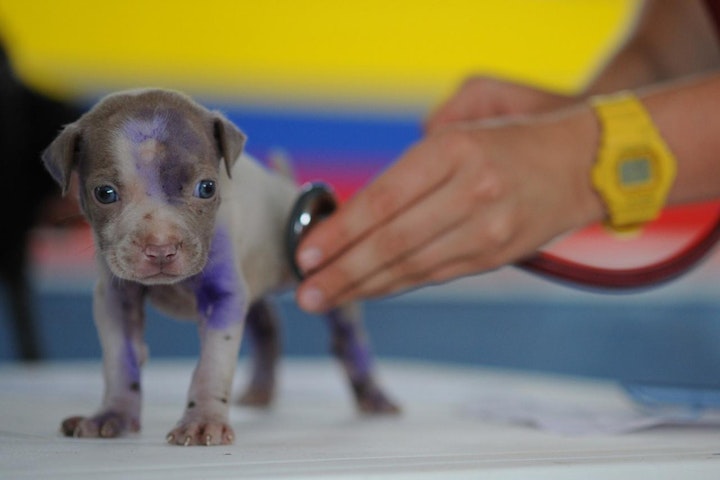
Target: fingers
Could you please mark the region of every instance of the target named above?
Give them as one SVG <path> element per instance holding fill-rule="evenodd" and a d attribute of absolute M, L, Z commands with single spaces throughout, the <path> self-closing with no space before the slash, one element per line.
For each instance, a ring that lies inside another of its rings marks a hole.
<path fill-rule="evenodd" d="M 396 262 L 353 285 L 348 289 L 341 292 L 329 302 L 340 304 L 354 298 L 374 298 L 403 292 L 421 285 L 440 283 L 451 278 L 443 274 L 446 270 L 451 269 L 452 273 L 458 275 L 458 267 L 462 267 L 466 270 L 464 274 L 474 271 L 471 266 L 474 262 L 474 258 L 470 255 L 457 255 L 450 258 L 436 257 L 432 251 L 436 249 L 435 244 L 451 244 L 452 242 L 444 240 L 438 242 L 434 242 L 429 246 L 400 259 Z M 454 244 L 449 248 L 455 248 Z"/>
<path fill-rule="evenodd" d="M 299 246 L 297 256 L 297 263 L 303 272 L 310 273 L 332 260 L 341 252 L 345 251 L 418 201 L 428 193 L 446 182 L 450 171 L 449 165 L 435 154 L 434 147 L 421 144 L 409 152 L 365 189 L 339 208 L 335 214 L 313 228 Z"/>
<path fill-rule="evenodd" d="M 478 229 L 476 225 L 489 225 L 488 217 L 494 216 L 481 213 L 473 221 L 462 220 L 418 248 L 394 259 L 394 261 L 375 271 L 330 300 L 334 304 L 341 304 L 355 298 L 370 298 L 397 293 L 426 284 L 435 284 L 480 271 L 494 270 L 505 263 L 512 254 L 511 240 L 514 234 L 509 230 L 502 231 L 505 227 L 483 230 Z"/>
<path fill-rule="evenodd" d="M 331 264 L 305 282 L 298 291 L 298 297 L 301 307 L 315 311 L 323 310 L 337 304 L 336 297 L 344 292 L 357 288 L 368 279 L 387 270 L 395 276 L 405 275 L 401 268 L 406 264 L 397 260 L 408 256 L 466 221 L 471 213 L 470 205 L 457 197 L 465 190 L 456 186 L 457 180 L 445 183 L 440 188 L 415 202 L 398 216 L 372 231 L 359 243 L 352 246 Z"/>

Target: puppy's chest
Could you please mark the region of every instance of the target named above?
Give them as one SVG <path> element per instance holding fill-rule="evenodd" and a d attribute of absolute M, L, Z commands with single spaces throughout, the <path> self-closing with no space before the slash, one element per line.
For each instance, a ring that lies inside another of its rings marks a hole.
<path fill-rule="evenodd" d="M 198 315 L 197 293 L 184 282 L 176 284 L 168 285 L 157 285 L 148 288 L 148 293 L 147 298 L 157 309 L 170 316 L 176 319 L 195 320 Z"/>

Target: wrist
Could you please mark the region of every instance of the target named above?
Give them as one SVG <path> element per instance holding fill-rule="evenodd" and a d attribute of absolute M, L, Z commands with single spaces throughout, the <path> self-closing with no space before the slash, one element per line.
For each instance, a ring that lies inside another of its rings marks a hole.
<path fill-rule="evenodd" d="M 565 133 L 563 141 L 566 145 L 568 158 L 566 167 L 570 170 L 571 177 L 569 187 L 573 189 L 573 196 L 574 204 L 569 207 L 567 213 L 571 222 L 571 229 L 582 228 L 605 219 L 609 214 L 605 203 L 592 184 L 592 171 L 594 167 L 600 142 L 601 129 L 596 115 L 591 106 L 587 104 L 581 104 L 570 109 L 559 119 L 561 131 Z"/>

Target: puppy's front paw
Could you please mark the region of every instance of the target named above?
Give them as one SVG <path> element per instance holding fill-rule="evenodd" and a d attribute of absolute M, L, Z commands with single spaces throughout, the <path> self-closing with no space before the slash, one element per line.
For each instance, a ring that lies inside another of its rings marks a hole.
<path fill-rule="evenodd" d="M 140 430 L 140 424 L 139 419 L 116 411 L 107 411 L 91 417 L 76 416 L 65 419 L 61 425 L 61 431 L 65 436 L 83 438 L 115 438 L 129 431 L 136 432 Z"/>
<path fill-rule="evenodd" d="M 183 419 L 167 436 L 167 442 L 172 445 L 191 446 L 199 445 L 201 446 L 224 445 L 229 445 L 233 443 L 234 439 L 234 431 L 226 422 L 209 420 L 205 421 L 201 420 L 187 420 Z"/>

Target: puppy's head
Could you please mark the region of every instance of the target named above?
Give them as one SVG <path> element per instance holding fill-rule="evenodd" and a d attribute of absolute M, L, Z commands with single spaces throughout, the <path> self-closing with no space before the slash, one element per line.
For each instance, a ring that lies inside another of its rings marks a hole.
<path fill-rule="evenodd" d="M 117 93 L 106 97 L 77 121 L 67 126 L 43 154 L 43 160 L 50 173 L 66 192 L 72 171 L 76 169 L 80 182 L 80 204 L 93 229 L 98 251 L 114 274 L 121 278 L 148 284 L 172 283 L 199 273 L 205 265 L 214 229 L 215 215 L 220 202 L 219 175 L 228 175 L 244 144 L 245 136 L 219 113 L 209 111 L 182 94 L 163 90 L 144 90 Z"/>

